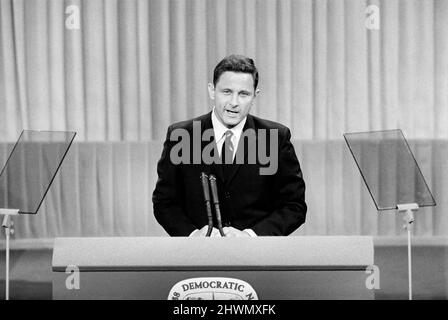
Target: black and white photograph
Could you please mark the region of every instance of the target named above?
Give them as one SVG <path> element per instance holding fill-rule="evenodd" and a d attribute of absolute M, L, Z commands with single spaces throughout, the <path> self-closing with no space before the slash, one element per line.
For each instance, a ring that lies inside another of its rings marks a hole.
<path fill-rule="evenodd" d="M 282 300 L 448 300 L 448 0 L 0 0 L 0 236 L 0 300 L 176 300 L 166 309 L 170 318 L 224 318 L 228 316 L 279 318 Z M 184 300 L 207 300 L 210 304 L 195 304 Z"/>

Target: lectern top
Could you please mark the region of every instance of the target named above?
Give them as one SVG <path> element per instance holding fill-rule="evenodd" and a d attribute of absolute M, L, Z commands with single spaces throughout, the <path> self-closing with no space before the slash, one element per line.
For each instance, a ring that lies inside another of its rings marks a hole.
<path fill-rule="evenodd" d="M 7 209 L 18 209 L 20 213 L 34 214 L 38 211 L 49 188 L 68 151 L 76 133 L 63 131 L 45 131 L 23 130 L 18 140 L 15 144 L 0 174 L 0 208 Z"/>
<path fill-rule="evenodd" d="M 371 236 L 293 236 L 289 237 L 222 238 L 218 237 L 201 238 L 177 237 L 139 237 L 83 238 L 56 238 L 54 243 L 52 267 L 54 271 L 65 272 L 67 266 L 74 265 L 82 271 L 195 271 L 232 270 L 246 271 L 261 270 L 365 270 L 366 266 L 373 265 L 373 241 Z"/>

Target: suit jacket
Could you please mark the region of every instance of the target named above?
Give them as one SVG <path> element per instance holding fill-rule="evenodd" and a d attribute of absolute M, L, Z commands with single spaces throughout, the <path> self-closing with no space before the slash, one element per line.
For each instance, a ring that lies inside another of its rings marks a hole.
<path fill-rule="evenodd" d="M 255 163 L 248 164 L 249 143 L 245 142 L 242 134 L 239 143 L 237 152 L 244 152 L 244 164 L 232 164 L 231 173 L 224 179 L 221 164 L 205 164 L 202 159 L 199 164 L 193 164 L 194 141 L 190 140 L 190 163 L 173 164 L 170 158 L 171 149 L 179 142 L 169 140 L 174 129 L 185 129 L 193 139 L 193 121 L 200 121 L 202 134 L 205 130 L 213 128 L 210 113 L 194 119 L 173 124 L 168 129 L 163 151 L 157 167 L 158 179 L 152 198 L 154 213 L 157 220 L 171 236 L 188 236 L 191 232 L 208 224 L 208 222 L 200 176 L 202 172 L 216 175 L 223 225 L 232 226 L 240 230 L 250 228 L 259 236 L 289 235 L 305 222 L 307 207 L 305 200 L 305 185 L 299 163 L 292 144 L 290 130 L 281 124 L 248 115 L 243 132 L 255 131 L 255 141 L 258 146 L 260 140 L 259 129 L 265 129 L 268 140 L 267 144 L 267 155 L 270 151 L 269 129 L 275 129 L 278 133 L 278 168 L 274 175 L 260 175 L 260 168 L 267 167 L 266 161 L 260 161 L 258 155 Z M 201 152 L 211 141 L 200 141 Z M 212 143 L 216 146 L 212 135 Z"/>

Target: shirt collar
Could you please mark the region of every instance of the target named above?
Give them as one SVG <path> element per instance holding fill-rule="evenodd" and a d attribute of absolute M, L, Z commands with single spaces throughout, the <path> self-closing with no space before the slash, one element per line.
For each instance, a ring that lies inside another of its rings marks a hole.
<path fill-rule="evenodd" d="M 222 138 L 226 131 L 231 130 L 233 134 L 237 140 L 238 141 L 240 137 L 245 124 L 247 119 L 247 116 L 234 127 L 229 129 L 224 125 L 220 122 L 215 113 L 215 108 L 214 106 L 213 110 L 211 118 L 212 118 L 212 123 L 215 137 L 216 141 L 218 141 Z"/>

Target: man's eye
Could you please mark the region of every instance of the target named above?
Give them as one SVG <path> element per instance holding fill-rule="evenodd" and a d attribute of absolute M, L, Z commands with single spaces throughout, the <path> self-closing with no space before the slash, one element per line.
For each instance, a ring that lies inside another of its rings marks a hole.
<path fill-rule="evenodd" d="M 226 94 L 230 94 L 231 93 L 230 90 L 224 90 L 223 93 Z"/>
<path fill-rule="evenodd" d="M 240 93 L 241 96 L 245 96 L 243 97 L 249 96 L 249 94 L 245 92 Z"/>

